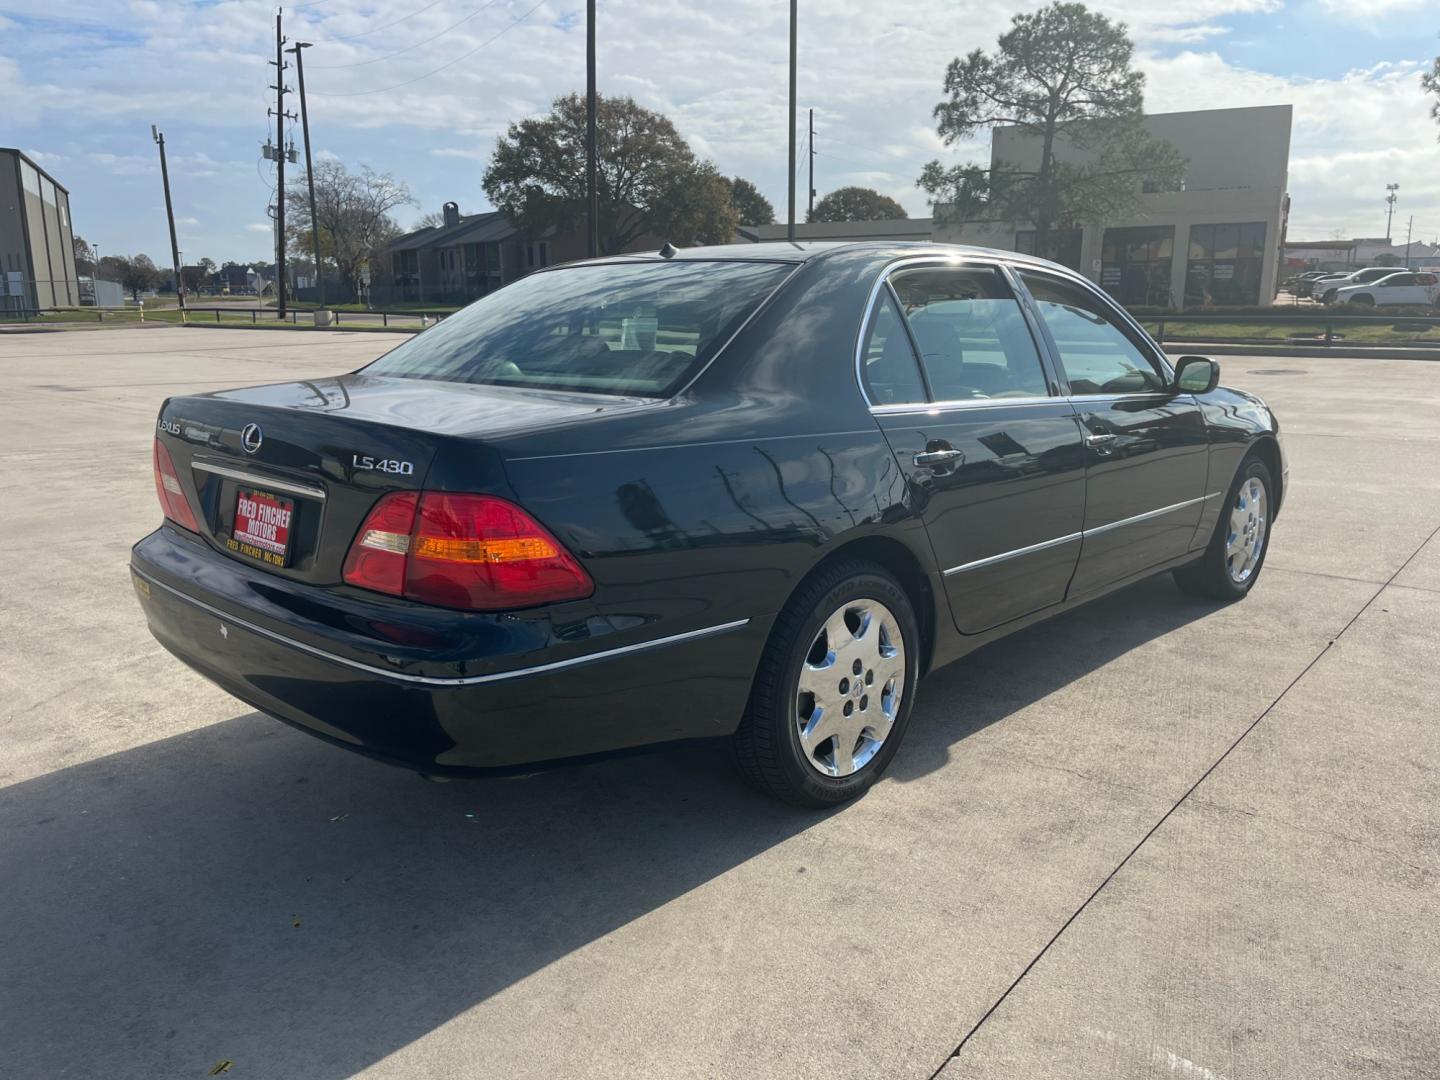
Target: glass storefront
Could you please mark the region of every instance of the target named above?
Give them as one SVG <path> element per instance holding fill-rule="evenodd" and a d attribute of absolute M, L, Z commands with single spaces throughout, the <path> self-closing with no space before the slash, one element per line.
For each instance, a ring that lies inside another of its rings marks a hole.
<path fill-rule="evenodd" d="M 1255 305 L 1260 303 L 1260 289 L 1265 250 L 1266 226 L 1264 222 L 1191 226 L 1189 233 L 1185 301 L 1187 309 L 1220 305 Z"/>
<path fill-rule="evenodd" d="M 1142 226 L 1119 228 L 1107 228 L 1104 233 L 1102 247 L 1101 287 L 1122 304 L 1173 307 L 1170 286 L 1174 239 L 1174 226 Z"/>

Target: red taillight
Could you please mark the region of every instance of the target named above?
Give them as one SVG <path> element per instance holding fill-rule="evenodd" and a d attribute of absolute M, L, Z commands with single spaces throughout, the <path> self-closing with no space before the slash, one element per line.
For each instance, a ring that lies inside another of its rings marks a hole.
<path fill-rule="evenodd" d="M 348 584 L 400 596 L 404 590 L 406 556 L 410 546 L 418 497 L 415 492 L 387 494 L 373 507 L 363 523 L 347 555 L 343 570 L 343 578 Z"/>
<path fill-rule="evenodd" d="M 343 575 L 347 583 L 431 604 L 469 610 L 505 610 L 589 596 L 594 586 L 587 573 L 551 534 L 520 507 L 491 495 L 432 493 L 398 493 L 384 496 L 367 517 L 346 560 Z"/>
<path fill-rule="evenodd" d="M 171 456 L 157 436 L 153 445 L 153 456 L 154 476 L 158 497 L 165 517 L 180 526 L 194 532 L 199 532 L 199 526 L 182 488 Z"/>

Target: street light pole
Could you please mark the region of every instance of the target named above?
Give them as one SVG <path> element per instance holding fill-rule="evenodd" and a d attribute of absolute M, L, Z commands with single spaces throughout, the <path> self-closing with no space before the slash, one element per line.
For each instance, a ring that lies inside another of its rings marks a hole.
<path fill-rule="evenodd" d="M 302 50 L 312 46 L 307 42 L 297 42 L 291 51 L 296 56 L 298 88 L 307 171 L 308 194 L 310 209 L 313 255 L 317 290 L 317 307 L 324 310 L 324 280 L 321 260 L 312 154 L 303 68 Z"/>
<path fill-rule="evenodd" d="M 796 162 L 797 144 L 796 140 L 797 80 L 797 44 L 798 0 L 790 0 L 788 126 L 789 139 L 788 160 L 788 215 L 787 238 L 793 244 L 796 239 Z"/>
<path fill-rule="evenodd" d="M 587 54 L 586 180 L 587 188 L 587 249 L 589 257 L 594 258 L 599 255 L 597 148 L 597 74 L 596 51 L 596 0 L 587 0 Z"/>
<path fill-rule="evenodd" d="M 162 180 L 172 253 L 172 263 L 175 275 L 179 309 L 183 312 L 186 307 L 186 297 L 182 274 L 168 175 L 164 135 L 152 124 L 152 138 L 158 146 L 162 173 Z"/>
<path fill-rule="evenodd" d="M 1398 198 L 1397 192 L 1399 188 L 1398 183 L 1391 183 L 1386 186 L 1388 194 L 1386 198 L 1387 208 L 1387 218 L 1386 239 L 1387 247 L 1391 242 L 1391 224 L 1394 210 L 1394 206 Z"/>

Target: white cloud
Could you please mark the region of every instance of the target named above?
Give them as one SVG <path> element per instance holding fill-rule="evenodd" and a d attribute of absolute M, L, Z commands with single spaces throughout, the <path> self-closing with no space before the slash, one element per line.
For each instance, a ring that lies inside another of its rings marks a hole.
<path fill-rule="evenodd" d="M 177 226 L 197 226 L 201 224 L 198 218 L 186 216 L 188 217 L 180 217 L 176 218 L 176 222 Z"/>
<path fill-rule="evenodd" d="M 244 226 L 244 231 L 255 233 L 269 234 L 273 232 L 273 226 L 268 223 L 249 223 Z M 317 220 L 323 223 L 323 219 L 317 215 Z"/>
<path fill-rule="evenodd" d="M 166 126 L 176 210 L 199 218 L 202 242 L 221 258 L 236 235 L 252 237 L 257 257 L 272 226 L 256 221 L 273 197 L 274 169 L 256 150 L 276 129 L 267 118 L 273 37 L 272 8 L 258 0 L 188 6 L 181 22 L 169 3 L 96 4 L 93 0 L 9 0 L 0 37 L 0 100 L 21 100 L 14 138 L 56 158 L 86 234 L 128 249 L 166 246 L 162 216 L 149 211 L 159 191 L 149 123 Z M 317 43 L 305 56 L 311 127 L 324 144 L 316 158 L 372 165 L 408 181 L 426 208 L 454 198 L 468 209 L 483 206 L 479 170 L 496 138 L 514 120 L 544 111 L 553 97 L 582 88 L 584 65 L 583 7 L 578 0 L 548 0 L 521 22 L 535 0 L 501 0 L 470 18 L 480 0 L 444 0 L 408 14 L 385 0 L 349 0 L 286 11 L 287 34 Z M 1440 226 L 1440 199 L 1433 195 L 1435 135 L 1410 62 L 1320 80 L 1259 74 L 1224 60 L 1228 18 L 1279 12 L 1283 0 L 1110 0 L 1097 5 L 1132 29 L 1152 111 L 1292 102 L 1292 233 L 1372 232 L 1385 179 L 1402 183 L 1402 201 Z M 926 160 L 984 158 L 986 139 L 946 149 L 930 120 L 948 61 L 974 47 L 989 48 L 1015 12 L 1034 9 L 1040 0 L 908 0 L 807 0 L 801 11 L 800 123 L 814 106 L 819 192 L 860 179 L 897 198 L 913 213 L 927 212 L 913 181 Z M 599 51 L 601 89 L 667 112 L 696 149 L 727 173 L 751 176 L 778 207 L 783 203 L 786 136 L 786 9 L 772 0 L 728 0 L 723 4 L 619 0 L 602 6 Z M 1426 0 L 1344 1 L 1346 11 L 1420 11 Z M 174 87 L 204 88 L 201 110 Z"/>

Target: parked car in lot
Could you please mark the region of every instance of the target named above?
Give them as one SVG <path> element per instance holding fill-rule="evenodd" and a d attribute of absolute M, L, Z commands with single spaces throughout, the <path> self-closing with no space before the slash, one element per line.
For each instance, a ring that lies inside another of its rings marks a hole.
<path fill-rule="evenodd" d="M 1305 272 L 1288 280 L 1285 285 L 1293 295 L 1299 297 L 1307 297 L 1311 295 L 1311 289 L 1315 281 L 1325 277 L 1331 276 L 1331 271 L 1315 270 Z"/>
<path fill-rule="evenodd" d="M 885 770 L 901 743 L 924 674 L 1012 631 L 1167 570 L 1188 593 L 1242 599 L 1258 579 L 1287 480 L 1276 418 L 1259 397 L 1218 386 L 1218 364 L 1198 356 L 1172 363 L 1124 310 L 1072 271 L 1014 253 L 926 244 L 861 243 L 707 248 L 604 259 L 540 271 L 480 300 L 352 375 L 174 397 L 161 406 L 153 454 L 163 525 L 133 547 L 132 578 L 154 636 L 182 660 L 252 706 L 337 744 L 435 776 L 509 770 L 673 740 L 728 736 L 741 771 L 761 789 L 802 805 L 830 805 L 861 793 Z"/>
<path fill-rule="evenodd" d="M 1319 279 L 1312 284 L 1312 296 L 1324 303 L 1333 303 L 1339 289 L 1351 286 L 1368 284 L 1377 281 L 1397 272 L 1397 267 L 1371 267 Z"/>
<path fill-rule="evenodd" d="M 1367 283 L 1350 285 L 1329 291 L 1327 303 L 1352 303 L 1382 306 L 1409 305 L 1440 305 L 1440 276 L 1432 272 L 1395 271 Z"/>

